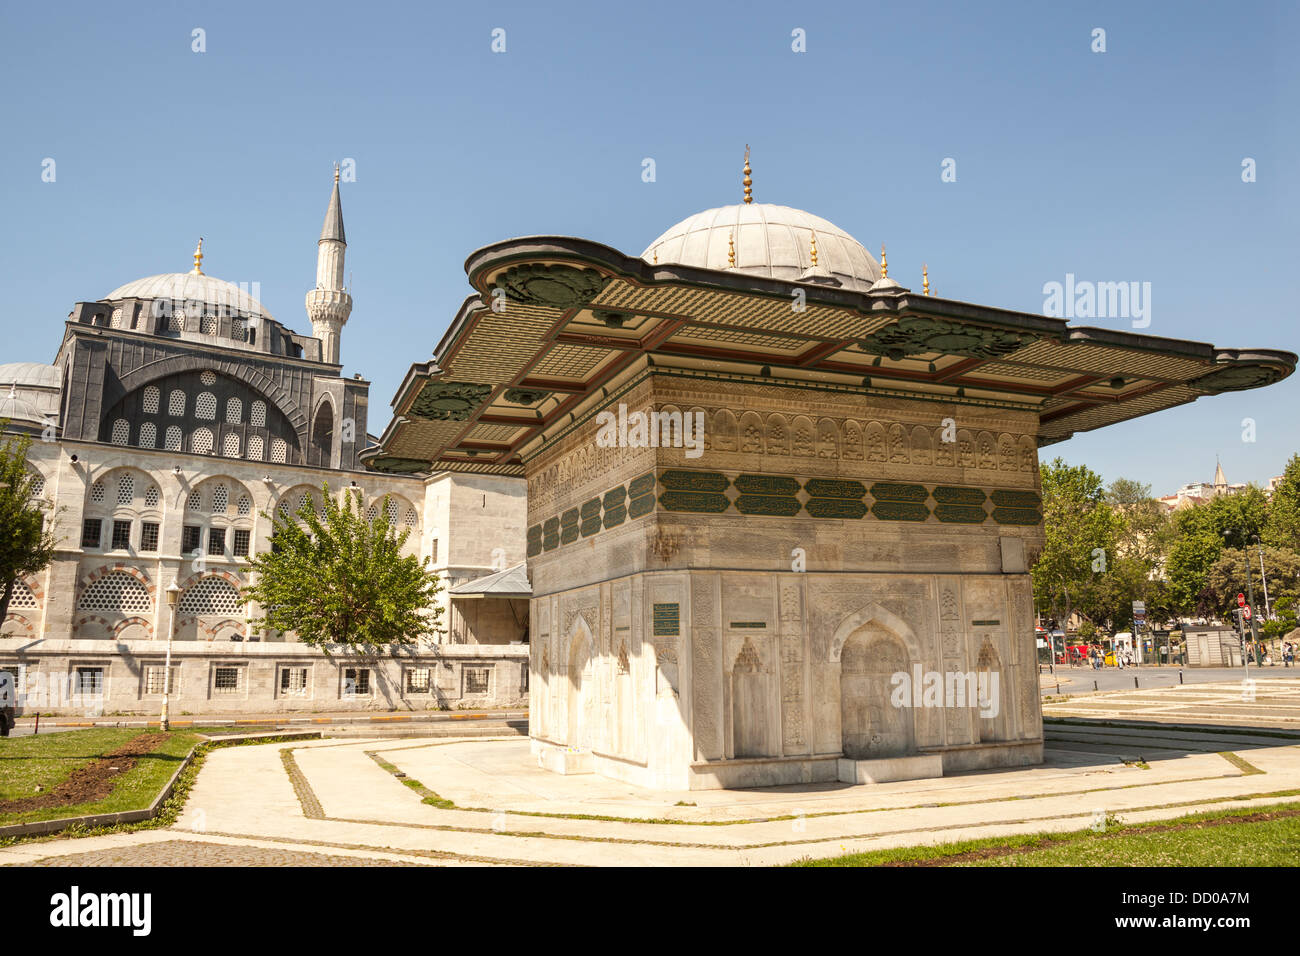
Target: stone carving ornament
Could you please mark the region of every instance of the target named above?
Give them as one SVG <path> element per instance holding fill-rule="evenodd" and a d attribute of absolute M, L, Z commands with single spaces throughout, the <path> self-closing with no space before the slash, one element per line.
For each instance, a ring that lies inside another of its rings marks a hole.
<path fill-rule="evenodd" d="M 492 385 L 458 382 L 428 382 L 414 400 L 406 416 L 412 418 L 439 421 L 466 421 L 477 407 L 488 397 L 492 390 Z"/>
<path fill-rule="evenodd" d="M 910 355 L 929 353 L 953 354 L 985 358 L 993 358 L 1008 355 L 1033 342 L 1036 338 L 1033 334 L 922 317 L 903 317 L 897 323 L 883 328 L 858 343 L 864 351 L 898 360 Z"/>
<path fill-rule="evenodd" d="M 591 302 L 603 289 L 610 278 L 593 269 L 583 269 L 565 265 L 545 265 L 528 263 L 509 268 L 497 278 L 496 285 L 504 290 L 509 299 L 523 304 L 560 309 L 568 309 Z"/>

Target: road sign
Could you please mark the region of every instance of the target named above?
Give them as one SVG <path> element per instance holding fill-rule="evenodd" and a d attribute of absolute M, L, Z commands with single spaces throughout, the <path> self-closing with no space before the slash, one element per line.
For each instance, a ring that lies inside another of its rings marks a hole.
<path fill-rule="evenodd" d="M 1237 596 L 1237 600 L 1238 606 L 1244 608 L 1246 605 L 1245 597 L 1243 593 L 1239 593 Z"/>
<path fill-rule="evenodd" d="M 1252 614 L 1250 606 L 1244 606 L 1243 611 L 1244 619 L 1248 621 L 1251 619 Z"/>

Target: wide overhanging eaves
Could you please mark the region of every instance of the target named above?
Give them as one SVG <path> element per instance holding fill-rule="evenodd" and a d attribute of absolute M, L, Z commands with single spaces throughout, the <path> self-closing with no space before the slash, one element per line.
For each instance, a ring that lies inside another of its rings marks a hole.
<path fill-rule="evenodd" d="M 594 391 L 646 358 L 665 371 L 856 391 L 865 394 L 1030 409 L 1040 416 L 1040 445 L 1215 394 L 1270 385 L 1292 373 L 1298 357 L 1288 351 L 1219 349 L 1209 344 L 1098 328 L 1072 327 L 1060 319 L 917 294 L 900 287 L 865 293 L 721 270 L 652 264 L 600 244 L 567 237 L 530 237 L 497 243 L 471 254 L 465 268 L 476 294 L 466 299 L 429 363 L 412 365 L 393 402 L 395 418 L 362 457 L 371 469 L 405 473 L 449 470 L 522 476 L 521 450 L 572 416 Z"/>

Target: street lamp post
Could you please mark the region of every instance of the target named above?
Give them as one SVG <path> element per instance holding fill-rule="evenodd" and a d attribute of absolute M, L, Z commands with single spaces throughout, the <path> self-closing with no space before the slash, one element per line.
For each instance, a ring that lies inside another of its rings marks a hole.
<path fill-rule="evenodd" d="M 161 729 L 165 731 L 169 730 L 169 704 L 171 677 L 171 658 L 174 630 L 175 610 L 182 591 L 174 579 L 165 592 L 169 611 L 169 617 L 167 637 L 167 647 L 164 672 L 164 690 L 161 717 Z"/>
<path fill-rule="evenodd" d="M 1243 541 L 1247 587 L 1247 606 L 1250 610 L 1249 623 L 1249 640 L 1253 646 L 1258 647 L 1258 642 L 1256 636 L 1256 617 L 1254 609 L 1253 579 L 1251 575 L 1249 547 L 1250 540 L 1258 536 L 1247 537 L 1244 529 L 1237 529 Z M 1249 649 L 1243 646 L 1243 657 L 1245 662 L 1247 678 L 1249 674 Z M 1245 627 L 1243 626 L 1243 641 L 1245 638 Z M 1257 663 L 1261 662 L 1257 658 Z"/>

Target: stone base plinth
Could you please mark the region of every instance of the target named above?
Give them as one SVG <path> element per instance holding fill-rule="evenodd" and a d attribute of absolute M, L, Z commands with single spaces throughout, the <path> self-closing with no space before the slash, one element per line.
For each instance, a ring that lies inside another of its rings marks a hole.
<path fill-rule="evenodd" d="M 589 774 L 594 773 L 593 754 L 588 750 L 557 746 L 534 740 L 532 746 L 533 753 L 537 760 L 538 766 L 549 771 L 564 775 Z"/>
<path fill-rule="evenodd" d="M 838 780 L 849 784 L 868 784 L 941 777 L 945 770 L 943 757 L 937 753 L 915 756 L 905 756 L 864 760 L 841 758 L 837 761 Z"/>

